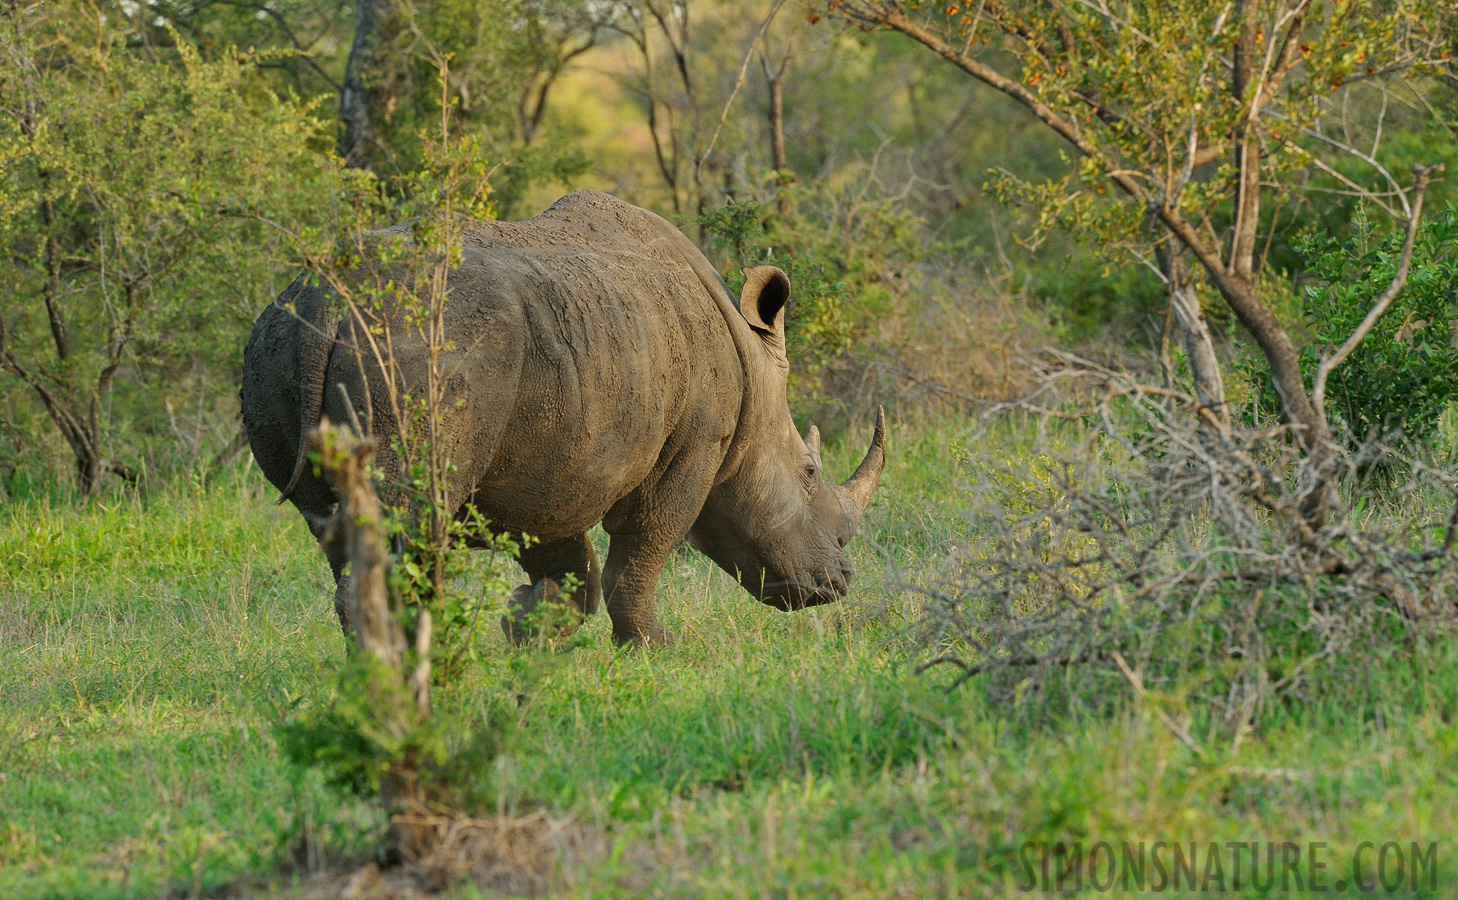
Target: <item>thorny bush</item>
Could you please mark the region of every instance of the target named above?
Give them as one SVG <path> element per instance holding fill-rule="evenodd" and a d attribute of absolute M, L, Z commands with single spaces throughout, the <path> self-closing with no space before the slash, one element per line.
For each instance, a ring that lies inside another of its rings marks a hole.
<path fill-rule="evenodd" d="M 1108 709 L 1130 689 L 1241 735 L 1263 706 L 1359 689 L 1378 656 L 1411 651 L 1432 634 L 1454 630 L 1458 586 L 1454 553 L 1458 477 L 1428 461 L 1423 448 L 1381 439 L 1335 449 L 1319 470 L 1298 452 L 1286 426 L 1261 430 L 1222 427 L 1180 391 L 1142 386 L 1123 373 L 1065 353 L 1033 359 L 1042 387 L 1031 399 L 994 411 L 1035 417 L 1037 445 L 1028 453 L 1001 459 L 961 453 L 958 465 L 973 502 L 970 535 L 937 585 L 925 589 L 928 601 L 917 639 L 928 655 L 923 668 L 947 665 L 961 670 L 956 685 L 977 677 L 995 700 L 1029 708 Z M 1335 485 L 1334 508 L 1325 525 L 1313 531 L 1296 512 L 1305 496 L 1322 484 Z"/>

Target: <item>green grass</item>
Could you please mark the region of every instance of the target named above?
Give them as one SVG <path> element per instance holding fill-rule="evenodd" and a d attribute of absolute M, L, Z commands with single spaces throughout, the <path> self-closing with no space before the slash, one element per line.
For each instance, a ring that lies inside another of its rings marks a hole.
<path fill-rule="evenodd" d="M 944 674 L 915 675 L 900 636 L 916 602 L 886 573 L 926 571 L 965 530 L 947 459 L 965 429 L 951 424 L 896 433 L 884 489 L 852 548 L 860 576 L 849 603 L 788 615 L 757 605 L 700 556 L 674 557 L 659 589 L 661 617 L 681 642 L 643 654 L 614 651 L 604 615 L 587 624 L 585 646 L 568 653 L 512 658 L 499 632 L 483 636 L 485 662 L 439 701 L 460 722 L 478 721 L 504 704 L 515 711 L 502 755 L 485 767 L 495 810 L 546 809 L 598 837 L 602 857 L 560 873 L 564 896 L 849 897 L 1017 896 L 1019 846 L 1028 841 L 1327 841 L 1330 884 L 1360 841 L 1438 842 L 1438 894 L 1458 895 L 1448 875 L 1458 823 L 1458 648 L 1445 644 L 1374 663 L 1371 683 L 1336 700 L 1271 709 L 1235 754 L 1225 745 L 1202 762 L 1140 705 L 1109 718 L 1047 720 L 1026 710 L 990 708 L 972 686 L 947 696 Z M 367 854 L 379 815 L 290 767 L 279 751 L 274 728 L 291 707 L 329 695 L 343 648 L 329 601 L 327 570 L 298 518 L 249 472 L 207 491 L 173 488 L 142 499 L 114 498 L 82 507 L 55 500 L 8 503 L 0 521 L 0 897 L 143 897 L 219 890 L 244 878 L 288 896 L 286 857 L 303 822 L 334 853 Z M 520 706 L 502 698 L 520 687 L 521 660 L 536 660 L 538 673 Z M 849 472 L 857 447 L 828 446 L 830 471 Z"/>

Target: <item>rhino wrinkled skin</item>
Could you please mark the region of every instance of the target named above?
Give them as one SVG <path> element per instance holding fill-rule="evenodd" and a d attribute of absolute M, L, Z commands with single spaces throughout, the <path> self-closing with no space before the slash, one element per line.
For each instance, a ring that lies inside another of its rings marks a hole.
<path fill-rule="evenodd" d="M 738 302 L 694 244 L 662 218 L 602 193 L 585 191 L 569 194 L 533 220 L 473 225 L 451 283 L 444 324 L 454 347 L 445 356 L 447 453 L 454 466 L 451 508 L 472 504 L 496 531 L 530 534 L 537 540 L 519 556 L 531 584 L 517 589 L 514 619 L 502 622 L 509 637 L 520 638 L 520 619 L 545 597 L 593 613 L 604 595 L 617 642 L 664 642 L 667 638 L 652 609 L 655 586 L 668 555 L 685 537 L 762 602 L 787 610 L 833 601 L 845 593 L 852 570 L 843 552 L 884 468 L 884 415 L 879 415 L 872 446 L 854 476 L 842 486 L 824 482 L 816 428 L 801 439 L 787 406 L 784 310 L 791 289 L 785 274 L 772 266 L 752 267 Z M 245 350 L 241 395 L 244 422 L 256 460 L 272 484 L 294 503 L 323 544 L 338 583 L 334 603 L 347 632 L 343 560 L 324 532 L 337 503 L 328 485 L 305 463 L 304 440 L 323 415 L 336 422 L 360 421 L 377 436 L 396 433 L 379 372 L 368 353 L 355 354 L 355 329 L 331 312 L 327 292 L 300 276 L 260 315 Z M 405 385 L 424 383 L 424 346 L 396 333 L 395 356 Z M 611 540 L 601 573 L 586 533 L 600 521 Z M 379 463 L 389 473 L 396 462 L 381 442 Z M 570 573 L 577 585 L 570 595 L 561 588 Z"/>

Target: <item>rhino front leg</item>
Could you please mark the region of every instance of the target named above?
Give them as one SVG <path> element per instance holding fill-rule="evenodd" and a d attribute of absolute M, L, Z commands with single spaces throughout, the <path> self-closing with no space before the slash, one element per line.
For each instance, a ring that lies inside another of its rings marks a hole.
<path fill-rule="evenodd" d="M 670 644 L 674 637 L 659 624 L 654 608 L 655 591 L 662 569 L 673 550 L 685 537 L 702 509 L 721 461 L 719 457 L 687 455 L 674 457 L 658 475 L 617 503 L 602 522 L 611 539 L 603 579 L 604 597 L 613 628 L 614 640 L 619 644 Z"/>
<path fill-rule="evenodd" d="M 645 644 L 664 645 L 672 643 L 674 637 L 659 624 L 654 608 L 655 591 L 661 570 L 677 541 L 638 534 L 613 534 L 604 574 L 604 585 L 607 611 L 612 621 L 614 641 L 619 644 Z"/>
<path fill-rule="evenodd" d="M 517 644 L 531 635 L 525 620 L 545 602 L 563 604 L 567 612 L 567 620 L 558 627 L 558 636 L 566 636 L 575 630 L 584 616 L 596 612 L 602 597 L 601 578 L 596 556 L 585 533 L 567 539 L 534 545 L 521 552 L 520 560 L 531 583 L 517 588 L 509 613 L 502 618 L 501 625 L 508 639 Z M 570 576 L 577 586 L 570 592 L 563 589 Z"/>

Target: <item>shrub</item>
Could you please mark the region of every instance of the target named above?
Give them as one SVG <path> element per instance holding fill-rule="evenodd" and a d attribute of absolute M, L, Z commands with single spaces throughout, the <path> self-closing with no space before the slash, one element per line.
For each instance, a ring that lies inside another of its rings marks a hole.
<path fill-rule="evenodd" d="M 59 2 L 11 8 L 5 47 L 10 64 L 0 69 L 0 106 L 17 113 L 0 119 L 0 276 L 7 288 L 0 328 L 0 425 L 15 442 L 0 448 L 0 471 L 44 460 L 50 432 L 72 451 L 79 490 L 88 494 L 108 472 L 135 482 L 162 460 L 185 460 L 191 469 L 228 445 L 235 418 L 233 366 L 216 362 L 234 357 L 255 311 L 281 274 L 278 236 L 248 213 L 305 226 L 329 215 L 331 198 L 315 146 L 329 124 L 317 104 L 265 89 L 263 82 L 272 57 L 228 49 L 212 58 L 173 34 L 173 47 L 141 46 L 126 22 L 83 3 Z"/>
<path fill-rule="evenodd" d="M 1458 349 L 1454 340 L 1454 301 L 1458 286 L 1458 212 L 1451 207 L 1421 223 L 1414 249 L 1408 281 L 1392 305 L 1350 357 L 1331 374 L 1326 406 L 1334 428 L 1359 441 L 1400 429 L 1409 439 L 1426 440 L 1436 433 L 1439 418 L 1458 391 Z M 1314 280 L 1303 292 L 1300 305 L 1315 338 L 1302 353 L 1308 388 L 1320 358 L 1352 333 L 1396 274 L 1403 236 L 1399 230 L 1380 240 L 1362 207 L 1358 207 L 1349 238 L 1342 240 L 1308 231 L 1296 243 Z M 1258 379 L 1263 409 L 1280 409 L 1269 375 Z"/>
<path fill-rule="evenodd" d="M 754 199 L 728 200 L 698 217 L 712 253 L 727 261 L 720 269 L 730 289 L 737 293 L 743 282 L 740 268 L 771 263 L 784 270 L 792 283 L 792 298 L 787 314 L 787 340 L 792 363 L 799 372 L 813 378 L 829 363 L 848 351 L 871 322 L 905 299 L 912 276 L 911 267 L 928 254 L 919 219 L 894 197 L 880 196 L 871 173 L 864 186 L 822 183 L 812 188 L 793 184 L 780 187 L 780 202 L 775 208 Z"/>
<path fill-rule="evenodd" d="M 1021 704 L 1038 695 L 1057 706 L 1102 710 L 1127 689 L 1206 715 L 1213 727 L 1222 721 L 1237 734 L 1267 704 L 1318 698 L 1354 701 L 1373 661 L 1389 653 L 1420 652 L 1422 637 L 1455 630 L 1455 493 L 1458 483 L 1443 467 L 1428 464 L 1420 446 L 1409 453 L 1392 441 L 1372 441 L 1318 463 L 1300 459 L 1287 428 L 1248 430 L 1220 427 L 1200 415 L 1194 398 L 1142 387 L 1121 372 L 1064 356 L 1042 370 L 1046 388 L 1078 386 L 1080 393 L 1020 409 L 1043 416 L 1040 440 L 1030 451 L 1001 459 L 970 453 L 960 455 L 974 527 L 929 597 L 919 637 L 934 664 L 952 665 L 998 698 Z M 1331 485 L 1332 508 L 1324 523 L 1314 527 L 1298 514 L 1308 496 Z M 1398 455 L 1403 479 L 1369 476 Z"/>

